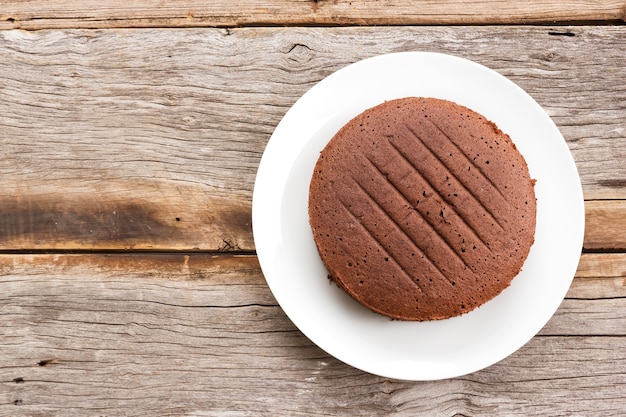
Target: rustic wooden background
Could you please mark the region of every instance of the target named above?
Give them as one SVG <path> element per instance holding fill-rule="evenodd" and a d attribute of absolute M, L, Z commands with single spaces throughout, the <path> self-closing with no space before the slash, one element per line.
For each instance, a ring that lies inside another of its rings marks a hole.
<path fill-rule="evenodd" d="M 55 1 L 2 1 L 0 11 L 0 415 L 125 415 L 250 416 L 254 415 L 471 416 L 516 415 L 623 416 L 626 409 L 626 51 L 625 2 L 621 1 L 442 1 L 241 1 L 236 4 L 187 0 L 170 5 L 149 1 Z M 450 380 L 417 383 L 387 379 L 364 373 L 335 360 L 306 339 L 286 317 L 270 293 L 256 259 L 251 227 L 251 195 L 257 167 L 267 141 L 289 107 L 320 79 L 351 63 L 380 53 L 423 50 L 454 54 L 487 65 L 518 83 L 545 108 L 566 138 L 580 173 L 587 211 L 584 248 L 576 278 L 560 309 L 539 335 L 512 356 L 485 370 Z"/>

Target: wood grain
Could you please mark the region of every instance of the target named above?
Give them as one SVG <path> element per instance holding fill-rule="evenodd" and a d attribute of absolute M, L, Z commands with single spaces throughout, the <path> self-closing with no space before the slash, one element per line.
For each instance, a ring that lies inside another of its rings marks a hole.
<path fill-rule="evenodd" d="M 626 200 L 606 201 L 586 201 L 586 208 L 585 248 L 596 250 L 610 250 L 608 251 L 623 250 L 626 246 Z"/>
<path fill-rule="evenodd" d="M 526 2 L 499 0 L 481 0 L 469 2 L 460 0 L 422 0 L 418 1 L 400 0 L 382 2 L 370 1 L 281 0 L 277 1 L 242 0 L 234 7 L 232 2 L 190 0 L 168 4 L 149 0 L 136 1 L 131 4 L 118 0 L 95 1 L 89 0 L 81 2 L 78 8 L 75 1 L 64 0 L 51 2 L 41 0 L 29 1 L 10 0 L 4 2 L 0 14 L 0 29 L 15 28 L 29 29 L 62 28 L 171 27 L 271 25 L 363 25 L 503 24 L 572 22 L 577 21 L 624 21 L 625 6 L 623 0 L 604 0 L 591 2 L 582 0 L 531 0 Z"/>
<path fill-rule="evenodd" d="M 615 271 L 608 271 L 608 276 L 576 277 L 577 288 L 567 299 L 543 332 L 507 359 L 480 372 L 451 380 L 417 383 L 385 379 L 356 370 L 332 358 L 305 338 L 284 315 L 265 283 L 255 257 L 197 254 L 121 254 L 111 255 L 0 255 L 0 328 L 4 353 L 0 357 L 0 416 L 24 415 L 209 415 L 339 415 L 421 415 L 590 415 L 620 416 L 626 402 L 626 365 L 623 354 L 626 344 L 626 318 L 623 307 L 624 289 L 612 280 Z M 591 264 L 608 260 L 585 254 L 581 261 L 582 276 Z M 626 254 L 615 254 L 613 262 L 626 266 Z M 580 292 L 590 293 L 580 300 Z"/>
<path fill-rule="evenodd" d="M 622 416 L 626 407 L 626 153 L 626 56 L 625 0 L 435 1 L 260 0 L 159 2 L 6 0 L 0 7 L 0 416 L 145 416 L 162 415 L 185 416 L 482 416 L 505 415 Z M 343 364 L 314 345 L 286 317 L 265 282 L 256 257 L 251 227 L 251 196 L 259 160 L 275 126 L 298 98 L 324 77 L 353 62 L 382 53 L 418 50 L 441 52 L 461 56 L 493 68 L 530 93 L 559 126 L 577 164 L 585 196 L 586 222 L 584 250 L 573 283 L 559 309 L 537 336 L 508 358 L 479 372 L 450 380 L 415 383 L 376 377 Z"/>
<path fill-rule="evenodd" d="M 0 31 L 0 148 L 0 246 L 2 250 L 169 250 L 254 251 L 250 218 L 252 189 L 259 160 L 272 131 L 292 104 L 319 80 L 345 65 L 376 54 L 414 50 L 427 50 L 460 55 L 493 68 L 523 87 L 542 105 L 560 128 L 576 161 L 586 199 L 626 199 L 626 142 L 624 134 L 626 80 L 626 26 L 559 28 L 574 36 L 555 36 L 549 27 L 505 27 L 245 28 L 241 29 Z M 589 202 L 586 248 L 623 247 L 624 211 L 621 202 Z M 601 78 L 596 71 L 599 60 L 603 69 Z M 610 217 L 613 229 L 602 225 Z"/>

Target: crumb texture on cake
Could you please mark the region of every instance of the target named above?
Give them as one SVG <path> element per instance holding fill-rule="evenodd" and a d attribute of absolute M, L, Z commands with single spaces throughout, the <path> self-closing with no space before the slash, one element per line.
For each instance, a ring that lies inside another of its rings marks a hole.
<path fill-rule="evenodd" d="M 534 186 L 525 161 L 509 137 L 494 124 L 476 112 L 452 102 L 438 99 L 410 97 L 386 102 L 362 113 L 346 124 L 332 139 L 321 153 L 315 167 L 309 190 L 309 217 L 316 245 L 332 279 L 358 302 L 378 313 L 400 320 L 433 320 L 456 316 L 472 310 L 499 294 L 519 272 L 534 240 L 536 209 Z"/>

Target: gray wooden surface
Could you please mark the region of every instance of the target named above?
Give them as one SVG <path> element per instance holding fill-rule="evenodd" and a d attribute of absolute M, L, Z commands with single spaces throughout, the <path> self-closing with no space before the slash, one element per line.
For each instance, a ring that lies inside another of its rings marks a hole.
<path fill-rule="evenodd" d="M 563 29 L 576 36 L 559 36 L 549 27 L 351 28 L 283 28 L 130 30 L 0 31 L 2 94 L 0 113 L 3 120 L 0 201 L 6 249 L 142 249 L 211 250 L 230 249 L 253 250 L 250 222 L 251 193 L 257 166 L 270 134 L 290 106 L 315 83 L 345 65 L 377 54 L 413 50 L 445 52 L 472 59 L 506 75 L 532 95 L 554 119 L 566 139 L 576 161 L 587 200 L 617 200 L 599 207 L 616 222 L 624 218 L 622 200 L 626 198 L 626 149 L 624 145 L 625 49 L 624 27 L 574 27 Z M 617 232 L 612 241 L 626 234 Z"/>
<path fill-rule="evenodd" d="M 444 415 L 453 416 L 534 415 L 621 416 L 626 405 L 625 383 L 626 318 L 624 314 L 624 278 L 609 276 L 578 277 L 562 306 L 541 333 L 512 356 L 484 370 L 456 379 L 420 383 L 391 380 L 363 373 L 332 358 L 309 341 L 288 320 L 268 290 L 254 256 L 133 254 L 103 255 L 29 255 L 0 257 L 2 351 L 0 359 L 0 415 L 185 415 L 194 416 L 217 415 L 363 415 Z M 620 258 L 618 274 L 626 272 L 626 259 Z M 598 262 L 585 255 L 581 267 Z"/>
<path fill-rule="evenodd" d="M 580 26 L 340 27 L 53 30 L 0 30 L 0 379 L 0 415 L 203 416 L 304 415 L 469 416 L 516 415 L 622 416 L 626 407 L 626 163 L 626 59 L 626 27 L 606 25 Z M 554 317 L 537 336 L 512 356 L 482 371 L 450 380 L 417 383 L 385 379 L 364 373 L 335 360 L 304 337 L 286 317 L 270 293 L 257 262 L 250 223 L 251 195 L 257 166 L 271 132 L 291 105 L 311 86 L 334 71 L 360 59 L 384 52 L 426 50 L 455 54 L 489 66 L 523 87 L 546 109 L 564 135 L 579 169 L 587 206 L 585 248 L 574 284 Z"/>
<path fill-rule="evenodd" d="M 514 24 L 572 22 L 623 22 L 626 17 L 626 11 L 623 0 L 528 0 L 524 1 L 494 0 L 394 0 L 390 1 L 336 0 L 332 1 L 318 0 L 239 0 L 233 8 L 233 2 L 226 0 L 185 0 L 163 4 L 152 0 L 135 0 L 131 3 L 121 0 L 59 0 L 52 2 L 44 0 L 4 0 L 0 15 L 0 29 L 20 28 L 29 30 L 54 28 L 185 27 L 225 27 L 248 26 L 375 25 L 405 25 Z"/>

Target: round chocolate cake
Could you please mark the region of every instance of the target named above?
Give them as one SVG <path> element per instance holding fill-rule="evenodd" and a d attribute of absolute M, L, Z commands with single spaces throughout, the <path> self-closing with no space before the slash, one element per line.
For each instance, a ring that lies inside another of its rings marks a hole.
<path fill-rule="evenodd" d="M 363 112 L 350 121 L 334 136 L 321 153 L 315 167 L 309 190 L 309 218 L 317 248 L 332 280 L 356 300 L 373 311 L 395 319 L 416 321 L 443 319 L 469 312 L 502 292 L 520 271 L 534 240 L 536 213 L 534 186 L 525 161 L 509 137 L 494 124 L 476 112 L 452 102 L 438 99 L 409 97 L 386 102 Z"/>

